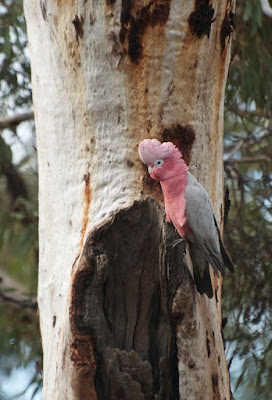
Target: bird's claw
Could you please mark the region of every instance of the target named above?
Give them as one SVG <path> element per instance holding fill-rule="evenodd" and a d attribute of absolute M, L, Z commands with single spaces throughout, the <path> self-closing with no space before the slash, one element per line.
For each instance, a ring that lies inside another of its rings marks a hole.
<path fill-rule="evenodd" d="M 178 244 L 182 243 L 184 239 L 179 239 L 175 240 L 172 244 L 172 248 L 176 247 Z"/>

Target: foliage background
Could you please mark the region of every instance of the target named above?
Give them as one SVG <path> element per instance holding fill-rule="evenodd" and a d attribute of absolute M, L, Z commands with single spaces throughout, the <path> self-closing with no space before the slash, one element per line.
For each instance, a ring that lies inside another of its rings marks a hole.
<path fill-rule="evenodd" d="M 271 184 L 272 126 L 271 121 L 272 103 L 272 20 L 262 12 L 259 0 L 239 0 L 236 9 L 232 50 L 233 55 L 225 97 L 225 174 L 231 205 L 225 225 L 225 241 L 236 266 L 235 276 L 228 276 L 224 282 L 223 313 L 225 326 L 224 332 L 234 395 L 236 399 L 272 400 L 272 271 L 271 267 L 272 251 L 272 197 Z M 38 250 L 37 229 L 37 168 L 34 125 L 32 121 L 32 108 L 29 59 L 27 45 L 26 30 L 21 0 L 2 0 L 0 7 L 0 218 L 0 397 L 8 400 L 8 394 L 3 392 L 3 381 L 21 367 L 27 369 L 29 378 L 22 386 L 23 396 L 36 395 L 39 399 L 42 379 L 40 342 L 35 300 L 37 280 Z M 27 112 L 24 122 L 20 123 L 13 119 L 7 120 L 7 116 L 12 116 Z"/>

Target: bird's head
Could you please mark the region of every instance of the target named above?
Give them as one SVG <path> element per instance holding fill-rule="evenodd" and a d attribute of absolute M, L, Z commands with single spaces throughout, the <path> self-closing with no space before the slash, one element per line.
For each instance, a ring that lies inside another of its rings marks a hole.
<path fill-rule="evenodd" d="M 161 143 L 156 139 L 144 139 L 139 145 L 139 155 L 142 162 L 148 166 L 148 170 L 151 177 L 156 180 L 163 181 L 171 178 L 184 172 L 188 172 L 188 168 L 184 161 L 180 152 L 176 146 L 171 142 L 165 142 Z"/>

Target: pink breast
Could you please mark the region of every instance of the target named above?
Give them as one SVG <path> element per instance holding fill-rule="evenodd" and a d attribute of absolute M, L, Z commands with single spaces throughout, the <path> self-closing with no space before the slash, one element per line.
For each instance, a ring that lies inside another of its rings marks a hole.
<path fill-rule="evenodd" d="M 186 203 L 185 192 L 187 179 L 183 176 L 175 177 L 176 179 L 161 182 L 161 186 L 164 194 L 165 207 L 170 218 L 178 232 L 181 237 L 185 237 L 189 233 L 191 232 L 190 228 L 187 223 L 185 209 L 186 211 Z"/>

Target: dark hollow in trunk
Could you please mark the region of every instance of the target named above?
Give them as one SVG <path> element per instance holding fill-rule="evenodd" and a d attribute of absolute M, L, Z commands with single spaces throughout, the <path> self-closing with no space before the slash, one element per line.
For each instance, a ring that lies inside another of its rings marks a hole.
<path fill-rule="evenodd" d="M 178 364 L 176 340 L 176 326 L 183 318 L 183 313 L 174 313 L 171 308 L 178 287 L 183 289 L 185 302 L 194 292 L 193 281 L 184 261 L 185 242 L 181 241 L 173 246 L 179 237 L 172 225 L 165 223 L 165 217 L 161 207 L 152 199 L 135 202 L 131 208 L 122 210 L 108 222 L 91 233 L 86 242 L 84 254 L 84 267 L 75 276 L 72 293 L 71 316 L 72 329 L 78 338 L 89 338 L 93 346 L 96 367 L 95 386 L 98 400 L 152 400 L 170 400 L 179 399 L 178 378 Z M 183 309 L 188 308 L 187 302 Z"/>

